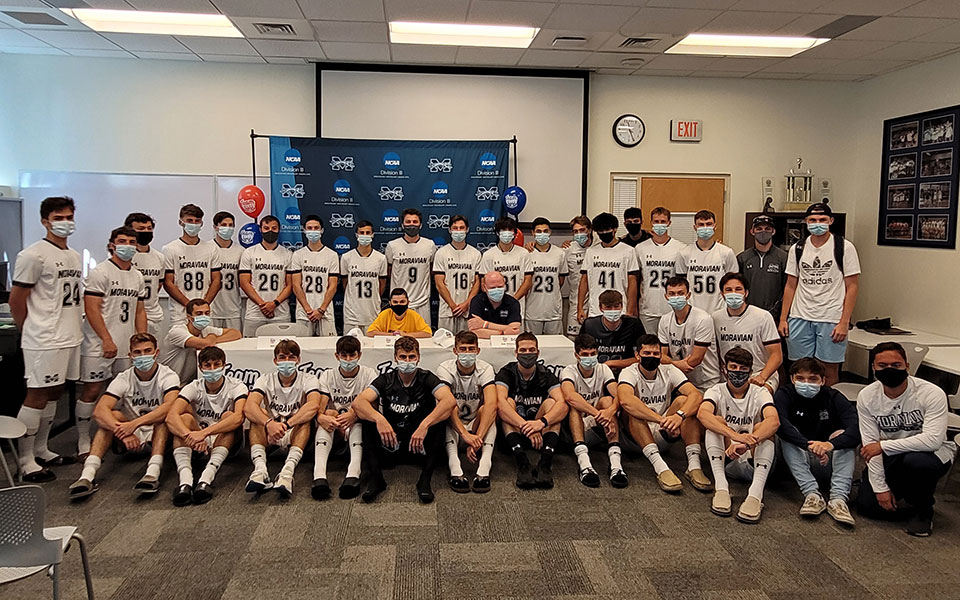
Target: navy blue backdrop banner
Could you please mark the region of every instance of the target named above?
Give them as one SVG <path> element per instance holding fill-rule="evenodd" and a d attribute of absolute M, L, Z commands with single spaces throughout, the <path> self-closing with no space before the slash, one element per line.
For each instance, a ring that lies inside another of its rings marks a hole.
<path fill-rule="evenodd" d="M 509 141 L 403 141 L 280 137 L 270 136 L 271 177 L 271 212 L 281 220 L 280 242 L 289 247 L 302 246 L 301 217 L 317 214 L 325 221 L 323 242 L 341 254 L 356 246 L 355 224 L 364 219 L 374 225 L 374 247 L 382 251 L 388 241 L 402 235 L 400 214 L 406 208 L 417 208 L 424 214 L 421 235 L 440 245 L 447 243 L 449 222 L 454 215 L 461 214 L 469 218 L 470 230 L 467 241 L 483 250 L 495 244 L 493 224 L 503 213 L 501 194 L 508 184 Z"/>

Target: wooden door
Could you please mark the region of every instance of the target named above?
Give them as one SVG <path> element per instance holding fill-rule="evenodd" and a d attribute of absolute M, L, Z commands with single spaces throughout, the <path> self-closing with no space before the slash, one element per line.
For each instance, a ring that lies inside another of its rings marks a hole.
<path fill-rule="evenodd" d="M 724 178 L 658 177 L 642 176 L 641 181 L 640 201 L 646 228 L 650 228 L 649 219 L 650 211 L 659 206 L 665 207 L 673 213 L 694 213 L 703 209 L 712 211 L 716 216 L 716 235 L 719 240 L 723 241 L 725 182 Z M 674 229 L 678 219 L 674 218 Z M 686 235 L 677 237 L 682 239 Z"/>

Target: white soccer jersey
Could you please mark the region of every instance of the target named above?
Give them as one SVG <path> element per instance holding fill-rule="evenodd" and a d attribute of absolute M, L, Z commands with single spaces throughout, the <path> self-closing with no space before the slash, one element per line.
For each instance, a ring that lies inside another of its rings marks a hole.
<path fill-rule="evenodd" d="M 253 390 L 261 393 L 264 397 L 261 406 L 272 419 L 285 421 L 295 414 L 306 401 L 307 394 L 314 391 L 319 391 L 319 385 L 317 377 L 305 371 L 298 371 L 294 380 L 289 387 L 284 387 L 279 380 L 279 374 L 276 370 L 261 375 L 254 384 Z"/>
<path fill-rule="evenodd" d="M 668 346 L 668 353 L 672 360 L 681 360 L 690 356 L 695 346 L 706 347 L 706 352 L 702 361 L 696 368 L 687 374 L 688 380 L 703 391 L 721 380 L 714 323 L 710 315 L 704 311 L 695 307 L 691 307 L 686 319 L 682 324 L 677 322 L 676 314 L 673 310 L 661 317 L 658 329 L 658 336 L 662 345 Z"/>
<path fill-rule="evenodd" d="M 385 255 L 388 264 L 391 268 L 390 288 L 403 288 L 407 293 L 410 307 L 418 308 L 429 304 L 431 287 L 431 275 L 433 259 L 437 249 L 434 241 L 421 237 L 414 243 L 407 242 L 402 236 L 387 243 Z"/>
<path fill-rule="evenodd" d="M 665 244 L 656 244 L 652 238 L 637 245 L 635 249 L 641 274 L 641 283 L 640 290 L 641 300 L 640 313 L 645 316 L 652 317 L 658 317 L 668 313 L 672 310 L 665 298 L 665 290 L 666 281 L 676 273 L 676 263 L 680 254 L 687 245 L 674 238 L 669 238 Z"/>
<path fill-rule="evenodd" d="M 636 396 L 642 400 L 649 408 L 660 415 L 664 415 L 672 402 L 674 392 L 684 383 L 688 381 L 687 377 L 676 367 L 672 365 L 660 365 L 653 380 L 649 380 L 639 371 L 639 364 L 635 363 L 620 372 L 619 384 L 627 384 L 634 388 Z"/>
<path fill-rule="evenodd" d="M 587 303 L 588 311 L 588 316 L 597 316 L 601 314 L 599 303 L 599 295 L 606 290 L 615 290 L 621 293 L 625 312 L 627 308 L 627 292 L 630 275 L 639 273 L 637 258 L 634 248 L 622 242 L 618 242 L 612 246 L 592 245 L 586 251 L 580 272 L 587 275 L 588 291 Z"/>
<path fill-rule="evenodd" d="M 611 368 L 604 364 L 598 364 L 594 369 L 590 377 L 585 377 L 577 363 L 563 368 L 560 378 L 561 382 L 566 381 L 573 383 L 575 390 L 592 406 L 596 407 L 598 400 L 602 397 L 609 395 L 607 390 L 608 384 L 616 381 Z"/>
<path fill-rule="evenodd" d="M 460 421 L 467 427 L 476 417 L 483 402 L 483 393 L 486 386 L 495 384 L 495 372 L 490 364 L 482 360 L 477 359 L 473 373 L 466 375 L 462 375 L 457 368 L 458 360 L 454 358 L 441 363 L 436 370 L 436 376 L 444 383 L 448 385 L 457 401 Z"/>
<path fill-rule="evenodd" d="M 212 272 L 219 271 L 220 267 L 217 261 L 217 251 L 210 244 L 202 242 L 192 245 L 188 245 L 178 238 L 172 241 L 162 248 L 162 252 L 165 258 L 165 273 L 173 273 L 175 286 L 189 299 L 200 298 L 204 297 L 210 285 Z M 171 300 L 170 319 L 172 323 L 184 322 L 185 318 L 185 307 L 177 302 Z"/>
<path fill-rule="evenodd" d="M 233 241 L 229 247 L 220 247 L 215 240 L 209 242 L 216 250 L 217 261 L 221 268 L 221 287 L 211 305 L 211 317 L 219 319 L 239 318 L 242 308 L 242 299 L 238 276 L 240 257 L 245 249 L 238 243 Z"/>
<path fill-rule="evenodd" d="M 712 317 L 716 331 L 718 355 L 725 356 L 726 352 L 735 347 L 741 347 L 749 351 L 753 358 L 753 372 L 760 372 L 770 356 L 764 344 L 780 344 L 780 337 L 770 312 L 749 304 L 743 314 L 739 316 L 730 315 L 727 308 L 723 308 L 713 313 Z"/>
<path fill-rule="evenodd" d="M 433 264 L 433 275 L 444 274 L 444 282 L 454 302 L 458 304 L 466 301 L 475 281 L 481 260 L 481 253 L 474 246 L 467 244 L 459 251 L 451 244 L 445 244 L 437 250 Z M 440 298 L 438 318 L 452 318 L 452 311 L 447 303 Z"/>
<path fill-rule="evenodd" d="M 727 273 L 740 271 L 735 254 L 732 249 L 719 242 L 715 242 L 708 250 L 702 250 L 695 244 L 687 245 L 680 254 L 676 264 L 676 274 L 686 274 L 689 283 L 692 296 L 692 304 L 710 313 L 724 306 L 724 301 L 720 290 L 719 281 Z"/>
<path fill-rule="evenodd" d="M 79 346 L 82 340 L 81 325 L 83 311 L 81 295 L 82 272 L 80 255 L 73 249 L 62 249 L 44 238 L 30 245 L 17 255 L 13 279 L 14 285 L 31 289 L 27 301 L 27 315 L 22 331 L 21 348 L 29 350 L 42 350 Z"/>
<path fill-rule="evenodd" d="M 221 421 L 225 412 L 233 411 L 237 401 L 246 397 L 248 393 L 246 385 L 236 378 L 224 376 L 223 386 L 213 395 L 207 390 L 205 382 L 201 377 L 182 387 L 179 396 L 188 402 L 201 428 L 205 428 Z"/>
<path fill-rule="evenodd" d="M 770 392 L 763 386 L 749 385 L 745 397 L 741 399 L 733 398 L 726 383 L 718 383 L 704 393 L 704 402 L 710 402 L 716 407 L 715 414 L 724 419 L 727 425 L 737 433 L 746 434 L 752 433 L 755 426 L 763 420 L 762 413 L 766 406 L 775 406 Z"/>
<path fill-rule="evenodd" d="M 129 419 L 137 418 L 154 410 L 160 406 L 166 393 L 180 388 L 180 381 L 176 373 L 165 365 L 159 364 L 154 374 L 149 380 L 143 381 L 137 377 L 135 368 L 131 367 L 118 374 L 108 385 L 105 394 L 117 399 L 114 410 L 119 410 Z"/>
<path fill-rule="evenodd" d="M 354 323 L 367 326 L 375 320 L 380 311 L 381 302 L 379 290 L 380 280 L 387 277 L 387 264 L 385 255 L 373 249 L 368 257 L 362 257 L 356 249 L 352 249 L 341 257 L 340 272 L 341 276 L 346 278 L 343 309 L 344 323 Z"/>
<path fill-rule="evenodd" d="M 163 318 L 163 309 L 159 301 L 159 293 L 165 273 L 165 257 L 161 252 L 150 247 L 147 252 L 137 252 L 131 261 L 134 268 L 140 272 L 143 277 L 146 291 L 146 296 L 144 300 L 144 306 L 148 320 L 152 322 L 160 322 Z"/>
<path fill-rule="evenodd" d="M 272 250 L 268 250 L 261 244 L 257 244 L 244 250 L 240 259 L 238 274 L 250 274 L 252 286 L 264 301 L 274 300 L 284 287 L 286 274 L 290 271 L 292 253 L 286 248 L 280 245 Z M 281 322 L 287 322 L 289 318 L 289 306 L 287 301 L 279 302 L 274 312 L 274 319 Z M 263 315 L 256 303 L 248 301 L 245 313 L 245 319 L 250 319 L 255 321 L 264 319 Z"/>
<path fill-rule="evenodd" d="M 533 272 L 532 285 L 526 297 L 525 320 L 544 321 L 559 321 L 562 317 L 562 298 L 560 288 L 560 276 L 566 277 L 569 272 L 565 252 L 556 246 L 550 245 L 548 251 L 543 252 L 535 248 L 529 255 L 529 262 Z"/>
<path fill-rule="evenodd" d="M 190 332 L 186 323 L 180 323 L 172 326 L 169 330 L 161 347 L 159 362 L 169 367 L 185 381 L 190 381 L 196 376 L 197 368 L 197 349 L 184 346 L 188 339 L 194 335 Z M 198 337 L 202 338 L 212 334 L 217 336 L 222 335 L 224 329 L 212 326 L 208 326 L 201 331 Z"/>
<path fill-rule="evenodd" d="M 317 308 L 321 305 L 328 288 L 329 276 L 340 276 L 340 262 L 339 255 L 329 247 L 323 246 L 317 251 L 312 251 L 308 246 L 304 246 L 293 253 L 290 265 L 289 272 L 294 273 L 301 272 L 301 284 L 309 305 L 313 308 Z M 296 312 L 296 318 L 300 320 L 309 320 L 302 306 L 298 302 Z M 334 312 L 330 303 L 324 320 L 332 324 L 334 320 Z"/>
<path fill-rule="evenodd" d="M 530 262 L 530 253 L 521 247 L 511 244 L 509 252 L 503 252 L 498 245 L 494 245 L 483 253 L 480 263 L 478 273 L 482 278 L 487 272 L 497 271 L 504 277 L 506 284 L 506 294 L 514 296 L 523 282 L 525 275 L 532 272 L 532 266 Z M 524 310 L 526 297 L 520 300 L 522 314 Z"/>
<path fill-rule="evenodd" d="M 90 271 L 84 282 L 84 294 L 102 298 L 101 312 L 106 328 L 117 348 L 117 357 L 126 358 L 129 353 L 129 339 L 137 331 L 135 322 L 137 302 L 146 296 L 146 291 L 143 277 L 136 268 L 121 269 L 111 260 L 106 260 Z M 84 319 L 81 352 L 82 356 L 103 357 L 102 341 L 90 325 L 88 321 Z"/>
<path fill-rule="evenodd" d="M 579 245 L 577 242 L 572 242 L 569 247 L 565 250 L 565 257 L 568 269 L 568 276 L 565 281 L 562 290 L 563 296 L 569 299 L 569 311 L 566 335 L 577 335 L 580 330 L 580 324 L 577 320 L 576 316 L 578 292 L 581 278 L 581 269 L 587 248 Z"/>
<path fill-rule="evenodd" d="M 369 367 L 360 365 L 358 373 L 352 377 L 345 377 L 338 367 L 330 368 L 322 372 L 318 379 L 318 386 L 321 396 L 329 397 L 330 402 L 327 406 L 328 409 L 332 408 L 341 414 L 348 411 L 356 397 L 366 389 L 377 376 L 377 371 Z"/>
<path fill-rule="evenodd" d="M 797 289 L 788 316 L 816 322 L 838 323 L 841 319 L 845 294 L 844 277 L 856 275 L 861 271 L 857 251 L 852 243 L 844 238 L 844 268 L 842 273 L 836 264 L 834 248 L 836 237 L 831 235 L 823 246 L 817 249 L 809 239 L 805 243 L 799 266 L 796 257 L 796 243 L 789 250 L 786 265 L 786 274 L 798 277 Z"/>

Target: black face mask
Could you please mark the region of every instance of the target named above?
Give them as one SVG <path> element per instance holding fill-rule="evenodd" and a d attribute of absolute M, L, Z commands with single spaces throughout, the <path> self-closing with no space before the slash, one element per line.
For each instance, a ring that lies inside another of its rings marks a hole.
<path fill-rule="evenodd" d="M 661 358 L 656 356 L 645 356 L 641 357 L 639 361 L 642 368 L 648 371 L 654 371 L 660 366 L 661 362 Z"/>
<path fill-rule="evenodd" d="M 908 377 L 908 371 L 905 369 L 890 368 L 886 368 L 875 371 L 875 376 L 884 386 L 892 388 L 900 386 Z"/>
<path fill-rule="evenodd" d="M 404 226 L 403 228 L 404 234 L 410 237 L 418 237 L 420 230 L 420 226 Z"/>
<path fill-rule="evenodd" d="M 641 232 L 642 228 L 642 223 L 626 223 L 625 226 L 630 235 L 635 236 Z"/>
<path fill-rule="evenodd" d="M 735 388 L 739 388 L 743 386 L 748 382 L 751 375 L 750 371 L 727 371 L 727 379 Z"/>
<path fill-rule="evenodd" d="M 401 316 L 405 313 L 408 308 L 408 305 L 390 305 L 390 307 L 394 312 L 397 317 Z"/>
<path fill-rule="evenodd" d="M 277 242 L 279 236 L 279 232 L 273 231 L 267 232 L 262 232 L 262 238 L 264 242 L 271 244 Z"/>
<path fill-rule="evenodd" d="M 526 368 L 532 367 L 537 363 L 539 356 L 536 354 L 517 354 L 517 360 L 520 365 Z"/>
<path fill-rule="evenodd" d="M 151 231 L 141 231 L 137 233 L 137 243 L 144 246 L 148 245 L 152 242 L 154 233 Z"/>
<path fill-rule="evenodd" d="M 609 243 L 613 241 L 616 232 L 604 232 L 602 233 L 598 233 L 598 237 L 602 243 Z"/>

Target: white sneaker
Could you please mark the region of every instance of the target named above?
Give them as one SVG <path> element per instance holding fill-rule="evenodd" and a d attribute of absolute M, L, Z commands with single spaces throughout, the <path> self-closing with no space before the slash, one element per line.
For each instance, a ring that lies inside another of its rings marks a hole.
<path fill-rule="evenodd" d="M 287 475 L 280 473 L 277 477 L 273 485 L 274 489 L 279 493 L 282 498 L 288 498 L 292 496 L 293 492 L 293 476 Z"/>
<path fill-rule="evenodd" d="M 842 499 L 836 498 L 828 501 L 826 505 L 826 510 L 831 517 L 838 522 L 853 527 L 855 524 L 855 520 L 849 510 L 847 503 Z"/>
<path fill-rule="evenodd" d="M 826 503 L 821 495 L 816 493 L 812 493 L 807 495 L 799 512 L 800 516 L 811 517 L 819 516 L 828 508 Z"/>
<path fill-rule="evenodd" d="M 269 474 L 265 471 L 254 471 L 251 475 L 246 485 L 245 490 L 248 493 L 261 493 L 272 488 L 274 483 L 270 480 Z"/>

